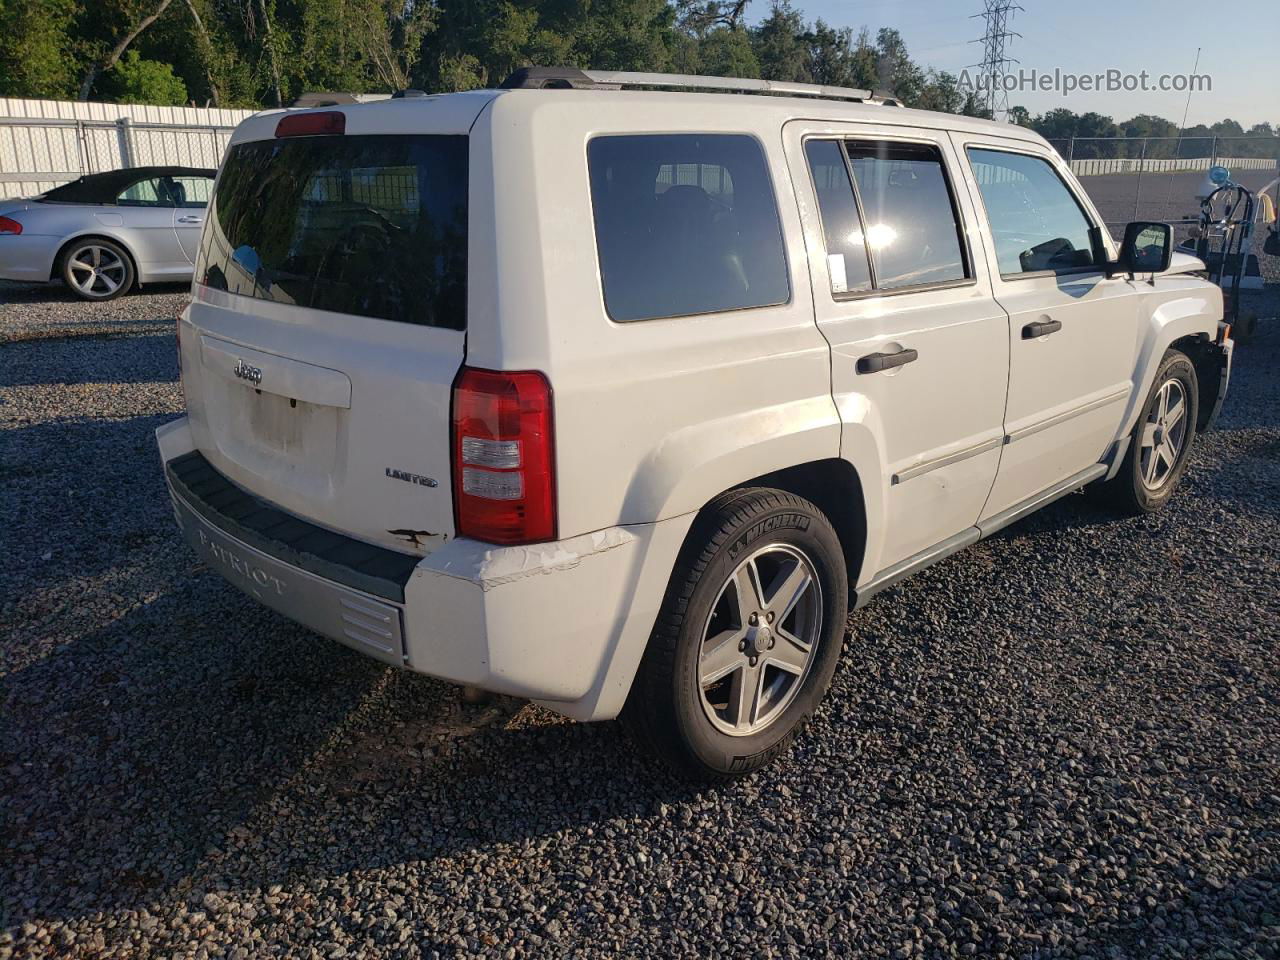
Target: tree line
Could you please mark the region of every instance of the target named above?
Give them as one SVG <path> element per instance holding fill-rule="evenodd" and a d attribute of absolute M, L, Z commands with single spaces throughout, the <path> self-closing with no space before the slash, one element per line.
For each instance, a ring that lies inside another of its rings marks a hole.
<path fill-rule="evenodd" d="M 988 115 L 982 100 L 953 74 L 917 64 L 897 29 L 855 30 L 807 20 L 788 0 L 773 0 L 763 21 L 747 23 L 748 0 L 92 0 L 0 0 L 0 96 L 255 108 L 286 105 L 305 91 L 384 92 L 413 87 L 433 93 L 495 86 L 518 67 L 532 64 L 721 75 L 817 83 L 880 90 L 908 106 L 976 116 Z M 1121 123 L 1096 113 L 1076 114 L 1064 107 L 1035 116 L 1015 106 L 1008 117 L 1055 141 L 1095 137 L 1178 137 L 1175 123 L 1143 114 Z M 1205 150 L 1196 138 L 1276 134 L 1269 123 L 1245 132 L 1235 120 L 1185 131 L 1183 149 Z M 1107 145 L 1077 139 L 1074 156 L 1126 156 L 1140 148 L 1137 141 Z M 1233 143 L 1230 155 L 1275 154 L 1275 143 Z M 1179 146 L 1163 142 L 1148 144 L 1148 157 L 1175 156 Z"/>
<path fill-rule="evenodd" d="M 787 0 L 774 0 L 766 19 L 752 27 L 745 19 L 749 0 L 93 0 L 0 0 L 0 29 L 7 40 L 0 50 L 0 95 L 240 107 L 285 106 L 303 91 L 375 92 L 414 87 L 434 92 L 494 86 L 519 66 L 534 64 L 760 77 L 885 90 L 910 105 L 955 112 L 982 113 L 977 98 L 960 91 L 956 76 L 916 65 L 897 30 L 859 31 L 806 20 Z"/>

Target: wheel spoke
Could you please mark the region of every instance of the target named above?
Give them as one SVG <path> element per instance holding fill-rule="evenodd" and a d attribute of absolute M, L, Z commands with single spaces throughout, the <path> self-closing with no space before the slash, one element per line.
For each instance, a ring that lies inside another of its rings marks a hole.
<path fill-rule="evenodd" d="M 1154 486 L 1156 482 L 1156 474 L 1159 462 L 1159 447 L 1153 446 L 1147 455 L 1144 473 L 1146 483 L 1150 486 Z"/>
<path fill-rule="evenodd" d="M 1154 422 L 1148 422 L 1143 425 L 1140 441 L 1140 448 L 1144 450 L 1150 449 L 1155 446 L 1155 435 L 1158 425 Z"/>
<path fill-rule="evenodd" d="M 1158 395 L 1158 419 L 1163 421 L 1166 416 L 1168 408 L 1170 388 L 1170 383 L 1165 383 L 1161 388 Z"/>
<path fill-rule="evenodd" d="M 106 293 L 112 293 L 119 288 L 120 284 L 104 274 L 99 273 L 100 278 L 107 289 Z"/>
<path fill-rule="evenodd" d="M 78 259 L 73 259 L 69 261 L 69 265 L 73 271 L 80 272 L 87 272 L 91 273 L 94 267 Z"/>
<path fill-rule="evenodd" d="M 776 622 L 779 626 L 784 622 L 813 582 L 804 564 L 796 560 L 791 570 L 784 576 L 778 577 L 781 581 L 771 592 L 766 609 L 776 615 Z"/>
<path fill-rule="evenodd" d="M 92 265 L 96 267 L 100 266 L 101 260 L 102 249 L 96 246 L 91 248 L 92 260 Z"/>
<path fill-rule="evenodd" d="M 759 581 L 759 574 L 754 560 L 748 560 L 735 572 L 734 579 L 740 624 L 745 625 L 752 614 L 763 609 L 765 605 L 763 601 L 762 591 Z"/>
<path fill-rule="evenodd" d="M 699 679 L 704 688 L 708 686 L 747 664 L 739 645 L 745 632 L 741 630 L 727 630 L 705 642 L 699 664 Z"/>
<path fill-rule="evenodd" d="M 758 719 L 759 702 L 764 670 L 759 666 L 755 667 L 745 666 L 734 678 L 734 691 L 732 705 L 733 726 L 740 728 L 748 728 Z"/>
<path fill-rule="evenodd" d="M 1186 405 L 1182 396 L 1178 396 L 1169 407 L 1165 415 L 1165 429 L 1166 433 L 1171 432 L 1179 423 L 1185 414 Z"/>
<path fill-rule="evenodd" d="M 776 630 L 778 641 L 774 649 L 768 652 L 766 662 L 797 676 L 802 675 L 809 660 L 811 647 L 787 631 Z"/>

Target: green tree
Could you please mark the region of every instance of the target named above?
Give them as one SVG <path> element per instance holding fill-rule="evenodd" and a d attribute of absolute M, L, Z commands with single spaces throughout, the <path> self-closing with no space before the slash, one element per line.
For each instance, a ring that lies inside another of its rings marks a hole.
<path fill-rule="evenodd" d="M 924 73 L 909 57 L 904 40 L 896 29 L 882 28 L 877 32 L 876 41 L 879 87 L 891 93 L 910 107 L 918 101 L 923 89 L 925 80 Z"/>
<path fill-rule="evenodd" d="M 767 79 L 798 82 L 808 82 L 812 79 L 809 68 L 810 51 L 805 41 L 805 26 L 800 13 L 791 6 L 789 0 L 775 0 L 768 17 L 759 24 L 752 32 L 751 38 L 761 75 Z"/>
<path fill-rule="evenodd" d="M 187 103 L 187 90 L 184 81 L 175 75 L 171 64 L 141 58 L 137 51 L 130 50 L 102 78 L 101 85 L 104 93 L 115 102 L 164 105 L 181 105 Z"/>
<path fill-rule="evenodd" d="M 0 46 L 0 95 L 43 98 L 69 98 L 75 91 L 76 62 L 72 54 L 70 28 L 76 8 L 75 0 L 8 0 L 0 3 L 0 29 L 5 40 Z"/>
<path fill-rule="evenodd" d="M 745 29 L 725 26 L 713 29 L 703 38 L 699 46 L 700 72 L 706 75 L 760 78 L 760 66 L 752 47 L 750 35 Z"/>
<path fill-rule="evenodd" d="M 856 86 L 854 74 L 855 60 L 851 28 L 835 29 L 819 18 L 805 37 L 809 50 L 808 73 L 814 82 L 838 86 Z"/>

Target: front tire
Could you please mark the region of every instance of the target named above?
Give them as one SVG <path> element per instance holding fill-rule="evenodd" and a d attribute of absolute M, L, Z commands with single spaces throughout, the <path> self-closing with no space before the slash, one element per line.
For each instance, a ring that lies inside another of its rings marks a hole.
<path fill-rule="evenodd" d="M 72 243 L 63 254 L 60 269 L 63 281 L 76 296 L 87 301 L 105 301 L 115 299 L 132 288 L 135 280 L 135 272 L 131 258 L 121 246 L 102 238 L 88 238 Z"/>
<path fill-rule="evenodd" d="M 710 504 L 695 523 L 677 562 L 664 602 L 622 715 L 623 722 L 641 745 L 681 775 L 700 780 L 722 780 L 758 769 L 785 751 L 820 703 L 837 665 L 847 611 L 847 580 L 842 545 L 826 517 L 811 502 L 780 490 L 751 487 L 723 494 Z"/>
<path fill-rule="evenodd" d="M 1117 475 L 1102 486 L 1102 492 L 1111 503 L 1124 512 L 1142 514 L 1156 512 L 1168 502 L 1184 473 L 1196 435 L 1199 391 L 1194 365 L 1184 353 L 1170 349 L 1162 360 L 1146 402 L 1135 426 L 1125 458 Z"/>

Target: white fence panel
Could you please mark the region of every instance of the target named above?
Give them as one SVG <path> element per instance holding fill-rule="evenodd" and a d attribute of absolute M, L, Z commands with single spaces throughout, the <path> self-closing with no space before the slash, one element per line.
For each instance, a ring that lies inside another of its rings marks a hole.
<path fill-rule="evenodd" d="M 234 127 L 255 111 L 0 98 L 0 198 L 37 194 L 85 174 L 126 167 L 150 165 L 175 165 L 213 168 L 219 164 Z"/>

